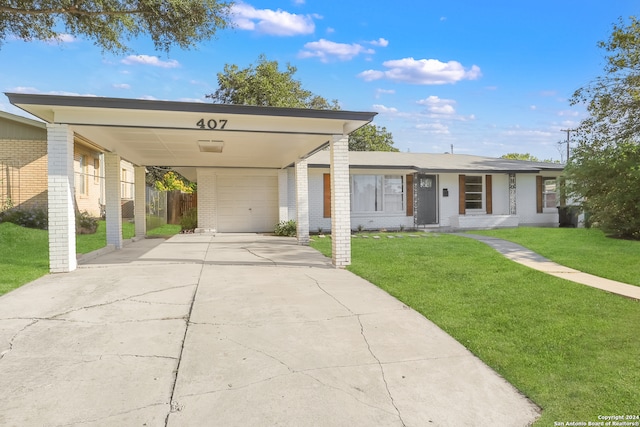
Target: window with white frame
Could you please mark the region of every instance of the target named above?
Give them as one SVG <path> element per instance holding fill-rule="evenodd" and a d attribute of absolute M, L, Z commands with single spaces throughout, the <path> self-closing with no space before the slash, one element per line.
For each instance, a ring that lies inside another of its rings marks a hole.
<path fill-rule="evenodd" d="M 405 188 L 404 177 L 401 175 L 352 175 L 351 180 L 351 211 L 357 213 L 375 212 L 396 213 L 400 213 L 404 212 L 404 198 Z"/>
<path fill-rule="evenodd" d="M 555 178 L 543 178 L 543 208 L 548 209 L 556 209 L 557 205 L 557 184 Z"/>
<path fill-rule="evenodd" d="M 465 175 L 465 185 L 464 189 L 465 195 L 465 210 L 479 210 L 483 209 L 483 176 L 473 176 Z"/>

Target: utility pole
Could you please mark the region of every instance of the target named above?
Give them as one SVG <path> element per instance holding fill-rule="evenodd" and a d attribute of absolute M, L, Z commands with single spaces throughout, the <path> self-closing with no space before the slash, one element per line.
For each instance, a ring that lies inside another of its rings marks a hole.
<path fill-rule="evenodd" d="M 566 150 L 567 155 L 566 158 L 566 162 L 568 165 L 570 153 L 570 132 L 574 132 L 577 130 L 575 129 L 561 129 L 562 132 L 567 132 L 567 136 L 566 145 L 567 145 Z"/>

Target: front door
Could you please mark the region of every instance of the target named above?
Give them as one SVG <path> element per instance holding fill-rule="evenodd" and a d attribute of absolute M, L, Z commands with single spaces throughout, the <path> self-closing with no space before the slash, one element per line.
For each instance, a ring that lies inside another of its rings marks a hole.
<path fill-rule="evenodd" d="M 417 174 L 417 224 L 420 225 L 437 224 L 437 179 L 436 175 Z"/>

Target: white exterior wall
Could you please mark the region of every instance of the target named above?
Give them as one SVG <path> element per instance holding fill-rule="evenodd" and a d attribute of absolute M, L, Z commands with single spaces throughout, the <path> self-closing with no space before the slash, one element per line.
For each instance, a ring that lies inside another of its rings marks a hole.
<path fill-rule="evenodd" d="M 197 168 L 198 193 L 197 206 L 198 226 L 196 231 L 203 233 L 215 233 L 217 230 L 217 218 L 216 175 L 214 169 L 204 168 Z"/>
<path fill-rule="evenodd" d="M 323 218 L 324 197 L 323 174 L 329 173 L 329 169 L 309 168 L 309 219 L 311 232 L 327 232 L 331 230 L 331 218 Z M 360 225 L 364 229 L 379 229 L 383 228 L 388 229 L 410 228 L 414 227 L 414 217 L 406 215 L 406 199 L 404 213 L 392 214 L 387 214 L 379 212 L 367 214 L 357 213 L 351 213 L 350 218 L 350 226 L 351 230 L 357 230 Z M 412 171 L 384 170 L 351 170 L 349 175 L 360 174 L 385 175 L 405 175 L 413 173 Z"/>
<path fill-rule="evenodd" d="M 544 209 L 543 213 L 537 213 L 536 194 L 536 174 L 518 174 L 516 177 L 516 190 L 517 212 L 519 219 L 520 225 L 547 226 L 558 226 L 559 221 L 559 217 L 557 208 L 548 208 Z M 550 173 L 543 176 L 553 176 Z"/>
<path fill-rule="evenodd" d="M 447 227 L 451 226 L 451 218 L 458 215 L 458 202 L 459 198 L 458 179 L 458 174 L 439 174 L 438 185 L 440 214 L 439 212 L 439 223 L 441 227 Z M 443 189 L 448 189 L 449 195 L 448 197 L 443 197 Z"/>
<path fill-rule="evenodd" d="M 509 215 L 509 174 L 492 174 L 492 210 L 494 215 Z"/>

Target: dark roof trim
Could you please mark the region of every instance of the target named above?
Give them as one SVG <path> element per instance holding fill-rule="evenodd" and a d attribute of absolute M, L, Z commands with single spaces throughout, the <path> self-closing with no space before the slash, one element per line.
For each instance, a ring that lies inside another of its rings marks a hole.
<path fill-rule="evenodd" d="M 183 112 L 206 113 L 220 113 L 244 115 L 255 115 L 347 120 L 370 121 L 378 114 L 374 112 L 362 112 L 339 110 L 319 110 L 295 108 L 267 107 L 190 102 L 166 101 L 99 97 L 9 93 L 5 93 L 11 103 L 15 105 L 22 104 L 72 107 L 99 108 Z"/>

